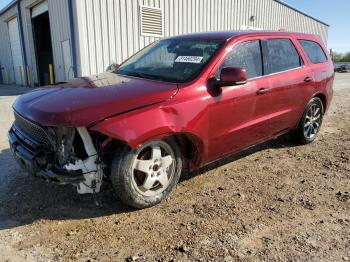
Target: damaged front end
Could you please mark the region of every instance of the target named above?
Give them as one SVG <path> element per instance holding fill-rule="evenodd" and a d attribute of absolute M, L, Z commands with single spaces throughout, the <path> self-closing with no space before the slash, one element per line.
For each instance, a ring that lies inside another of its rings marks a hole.
<path fill-rule="evenodd" d="M 17 161 L 23 169 L 30 173 L 50 180 L 62 184 L 72 184 L 76 186 L 78 193 L 82 194 L 99 192 L 103 178 L 103 164 L 96 148 L 96 144 L 86 127 L 69 128 L 67 127 L 43 127 L 23 117 L 15 111 L 15 121 L 8 133 L 8 139 L 13 153 Z"/>

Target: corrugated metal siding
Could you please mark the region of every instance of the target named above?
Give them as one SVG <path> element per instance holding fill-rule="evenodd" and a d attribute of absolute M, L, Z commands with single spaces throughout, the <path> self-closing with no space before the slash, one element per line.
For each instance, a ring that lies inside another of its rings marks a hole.
<path fill-rule="evenodd" d="M 49 0 L 49 11 L 51 31 L 52 43 L 54 64 L 55 68 L 55 73 L 56 81 L 61 81 L 68 80 L 65 77 L 63 55 L 62 42 L 69 40 L 71 46 L 70 27 L 68 13 L 68 4 L 67 0 Z M 69 78 L 73 77 L 73 72 L 71 68 L 69 71 Z"/>
<path fill-rule="evenodd" d="M 88 75 L 103 72 L 112 63 L 120 63 L 142 48 L 158 39 L 154 37 L 142 36 L 140 32 L 140 25 L 139 6 L 144 5 L 163 9 L 164 15 L 164 37 L 180 34 L 196 32 L 227 30 L 240 30 L 244 26 L 249 26 L 266 30 L 276 30 L 283 29 L 290 31 L 319 34 L 326 43 L 328 32 L 327 26 L 274 0 L 92 0 L 74 0 L 74 11 L 77 52 L 78 58 L 78 75 Z M 57 81 L 64 81 L 64 72 L 62 48 L 62 42 L 70 38 L 70 32 L 68 14 L 67 0 L 48 0 L 52 39 L 55 73 Z M 36 62 L 30 13 L 30 8 L 40 1 L 28 0 L 21 0 L 21 7 L 23 19 L 24 36 L 28 63 L 32 69 L 32 73 L 36 82 Z M 10 75 L 13 76 L 10 44 L 6 20 L 16 14 L 16 7 L 12 7 L 0 16 L 0 59 L 1 65 L 10 68 Z M 255 16 L 255 21 L 250 21 L 250 16 Z"/>
<path fill-rule="evenodd" d="M 96 0 L 92 1 L 82 0 L 75 0 L 75 6 L 78 49 L 80 53 L 79 70 L 79 75 L 86 75 L 99 73 L 104 71 L 110 63 L 120 63 L 142 48 L 158 39 L 154 37 L 141 36 L 140 28 L 139 5 L 162 8 L 164 12 L 164 37 L 180 34 L 195 32 L 226 30 L 240 30 L 243 25 L 270 30 L 283 30 L 319 34 L 326 43 L 328 27 L 274 0 L 144 0 Z M 255 21 L 250 21 L 250 16 L 255 16 Z"/>
<path fill-rule="evenodd" d="M 8 26 L 8 21 L 16 16 L 17 16 L 17 8 L 18 7 L 14 6 L 0 16 L 0 61 L 1 65 L 4 69 L 2 71 L 2 76 L 4 83 L 13 83 L 15 82 L 14 73 L 13 63 L 12 59 L 10 42 Z"/>
<path fill-rule="evenodd" d="M 62 42 L 69 39 L 70 41 L 70 31 L 68 15 L 68 10 L 67 1 L 57 0 L 48 0 L 49 14 L 50 23 L 51 31 L 51 36 L 53 55 L 54 64 L 55 76 L 56 81 L 63 81 L 67 79 L 65 79 L 63 59 L 62 48 Z M 37 83 L 36 59 L 34 46 L 33 33 L 31 19 L 31 7 L 41 2 L 31 0 L 21 0 L 21 10 L 23 18 L 24 37 L 27 53 L 27 60 L 32 72 L 33 80 Z"/>
<path fill-rule="evenodd" d="M 48 0 L 49 8 L 49 14 L 50 20 L 52 41 L 54 65 L 56 81 L 61 81 L 65 80 L 64 73 L 62 47 L 61 42 L 70 39 L 70 32 L 67 7 L 67 1 L 57 0 Z M 24 38 L 28 65 L 30 66 L 33 80 L 37 83 L 36 61 L 33 36 L 32 32 L 31 13 L 31 7 L 40 2 L 37 1 L 29 0 L 22 0 L 20 3 L 23 22 Z M 17 15 L 17 8 L 15 5 L 0 16 L 0 60 L 2 66 L 8 68 L 12 83 L 14 81 L 13 76 L 14 73 L 13 68 L 7 22 L 9 18 Z"/>

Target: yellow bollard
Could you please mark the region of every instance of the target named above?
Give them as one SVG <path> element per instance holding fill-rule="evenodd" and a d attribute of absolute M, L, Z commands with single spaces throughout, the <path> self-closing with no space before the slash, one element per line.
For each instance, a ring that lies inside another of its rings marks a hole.
<path fill-rule="evenodd" d="M 19 73 L 20 81 L 20 85 L 23 86 L 23 71 L 22 66 L 19 66 Z"/>
<path fill-rule="evenodd" d="M 50 78 L 50 84 L 53 85 L 55 84 L 54 77 L 54 72 L 53 65 L 51 64 L 49 64 L 49 68 Z"/>
<path fill-rule="evenodd" d="M 27 73 L 28 83 L 30 87 L 32 87 L 31 72 L 29 65 L 27 65 Z"/>

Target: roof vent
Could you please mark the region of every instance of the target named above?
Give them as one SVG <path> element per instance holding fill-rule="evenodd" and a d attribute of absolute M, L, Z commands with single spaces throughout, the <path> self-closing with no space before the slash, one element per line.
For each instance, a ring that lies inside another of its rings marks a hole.
<path fill-rule="evenodd" d="M 151 7 L 140 5 L 141 27 L 141 35 L 145 36 L 162 37 L 163 37 L 163 9 Z"/>

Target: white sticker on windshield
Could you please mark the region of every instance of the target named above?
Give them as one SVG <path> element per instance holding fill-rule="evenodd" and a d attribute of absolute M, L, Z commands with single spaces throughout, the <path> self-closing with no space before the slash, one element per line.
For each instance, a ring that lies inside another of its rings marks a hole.
<path fill-rule="evenodd" d="M 184 63 L 197 63 L 195 64 L 201 63 L 201 62 L 203 59 L 203 57 L 197 56 L 178 56 L 175 61 L 175 62 Z"/>

